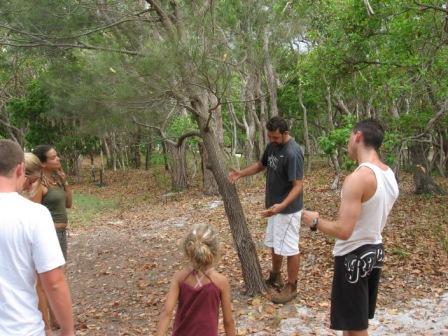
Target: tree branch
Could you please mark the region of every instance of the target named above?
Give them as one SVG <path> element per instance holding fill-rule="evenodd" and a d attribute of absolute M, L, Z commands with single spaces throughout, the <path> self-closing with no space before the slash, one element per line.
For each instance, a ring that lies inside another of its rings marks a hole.
<path fill-rule="evenodd" d="M 369 2 L 369 0 L 363 0 L 367 11 L 368 16 L 374 15 L 375 14 L 372 7 L 371 6 Z"/>
<path fill-rule="evenodd" d="M 217 97 L 217 102 L 215 106 L 209 109 L 209 114 L 207 122 L 205 128 L 204 127 L 205 132 L 208 132 L 209 130 L 209 126 L 212 116 L 213 112 L 221 105 L 221 102 L 220 97 Z"/>
<path fill-rule="evenodd" d="M 67 40 L 71 40 L 76 39 L 80 37 L 87 36 L 94 33 L 106 30 L 113 27 L 120 25 L 124 23 L 135 21 L 142 22 L 159 22 L 161 19 L 157 19 L 149 20 L 151 19 L 133 18 L 128 18 L 113 22 L 109 24 L 99 27 L 93 29 L 76 35 L 68 36 L 48 36 L 40 34 L 36 34 L 25 31 L 12 27 L 0 24 L 0 28 L 3 28 L 10 31 L 15 32 L 19 34 L 28 36 L 39 39 L 41 41 L 45 41 L 51 43 L 48 41 Z"/>
<path fill-rule="evenodd" d="M 39 42 L 33 43 L 17 44 L 8 42 L 0 39 L 0 46 L 9 46 L 23 48 L 28 48 L 51 47 L 56 48 L 77 49 L 81 49 L 103 51 L 112 52 L 126 54 L 128 55 L 144 57 L 145 55 L 142 53 L 135 51 L 116 49 L 101 47 L 94 46 L 79 42 L 78 44 L 64 43 Z"/>
<path fill-rule="evenodd" d="M 202 137 L 199 131 L 190 131 L 180 136 L 177 141 L 177 147 L 180 147 L 183 143 L 188 137 L 196 136 L 202 138 Z"/>
<path fill-rule="evenodd" d="M 448 7 L 446 8 L 435 6 L 433 5 L 420 3 L 415 1 L 414 3 L 419 6 L 422 11 L 424 11 L 428 9 L 432 9 L 438 11 L 440 11 L 448 15 Z"/>
<path fill-rule="evenodd" d="M 146 2 L 150 4 L 153 9 L 154 9 L 161 20 L 162 23 L 165 27 L 168 32 L 172 35 L 174 35 L 176 30 L 173 22 L 170 18 L 165 12 L 162 8 L 161 4 L 156 0 L 146 0 Z"/>
<path fill-rule="evenodd" d="M 137 121 L 136 117 L 134 115 L 133 118 L 133 122 L 138 125 L 141 126 L 157 130 L 159 134 L 165 142 L 169 143 L 175 146 L 177 146 L 177 144 L 173 141 L 171 139 L 167 138 L 162 127 L 159 127 L 148 124 L 141 122 Z"/>
<path fill-rule="evenodd" d="M 345 59 L 344 62 L 351 65 L 365 64 L 366 65 L 386 65 L 398 67 L 412 67 L 408 65 L 406 65 L 395 63 L 384 62 L 378 61 L 370 61 L 366 60 L 362 61 L 354 61 Z"/>
<path fill-rule="evenodd" d="M 434 127 L 436 122 L 441 119 L 448 110 L 448 98 L 441 106 L 440 110 L 435 114 L 427 124 L 425 128 L 424 133 L 426 133 Z"/>

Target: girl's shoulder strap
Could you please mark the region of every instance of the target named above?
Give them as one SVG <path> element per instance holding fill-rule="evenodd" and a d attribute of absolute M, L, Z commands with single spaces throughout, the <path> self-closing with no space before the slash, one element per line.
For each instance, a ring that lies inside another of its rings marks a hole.
<path fill-rule="evenodd" d="M 191 275 L 196 273 L 196 270 L 195 269 L 187 270 L 186 268 L 185 272 L 186 270 L 186 276 L 184 276 L 181 282 L 185 282 L 187 278 Z"/>
<path fill-rule="evenodd" d="M 212 267 L 210 268 L 206 271 L 202 273 L 211 281 L 209 282 L 213 282 L 210 276 L 211 273 L 214 272 L 214 268 Z"/>

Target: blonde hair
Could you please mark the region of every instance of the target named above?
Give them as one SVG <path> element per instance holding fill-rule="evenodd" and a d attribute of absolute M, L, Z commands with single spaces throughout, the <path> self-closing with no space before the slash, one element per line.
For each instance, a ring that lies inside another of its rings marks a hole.
<path fill-rule="evenodd" d="M 218 250 L 219 248 L 219 244 L 216 231 L 214 227 L 208 224 L 195 224 L 192 228 L 183 241 L 183 249 L 185 254 L 191 263 L 194 269 L 204 271 L 215 263 L 219 256 Z"/>
<path fill-rule="evenodd" d="M 28 152 L 24 154 L 25 158 L 25 171 L 26 175 L 30 176 L 35 175 L 39 175 L 40 177 L 42 167 L 41 162 L 37 156 L 32 153 Z"/>
<path fill-rule="evenodd" d="M 41 180 L 42 176 L 42 166 L 41 162 L 37 156 L 32 153 L 27 152 L 24 154 L 25 162 L 25 175 L 28 176 L 38 176 Z M 22 191 L 22 195 L 27 198 L 30 199 L 34 197 L 39 189 L 40 185 L 40 183 L 33 185 L 30 190 Z"/>

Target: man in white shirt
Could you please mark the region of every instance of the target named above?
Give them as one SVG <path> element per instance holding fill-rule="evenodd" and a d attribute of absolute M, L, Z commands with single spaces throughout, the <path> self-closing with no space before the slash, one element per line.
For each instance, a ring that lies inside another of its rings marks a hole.
<path fill-rule="evenodd" d="M 320 218 L 318 212 L 303 211 L 302 221 L 314 231 L 318 230 L 337 239 L 333 250 L 334 260 L 334 272 L 331 302 L 331 328 L 344 331 L 343 336 L 367 336 L 368 320 L 374 317 L 379 281 L 384 258 L 384 250 L 381 234 L 388 216 L 399 193 L 398 187 L 394 174 L 391 169 L 380 160 L 378 152 L 384 138 L 384 131 L 381 125 L 375 120 L 364 120 L 356 124 L 350 137 L 348 145 L 348 153 L 350 158 L 358 162 L 359 166 L 345 180 L 343 185 L 338 220 L 332 221 Z"/>
<path fill-rule="evenodd" d="M 38 302 L 35 285 L 37 272 L 55 316 L 61 327 L 60 336 L 74 336 L 74 328 L 71 298 L 62 267 L 65 263 L 50 214 L 44 206 L 31 202 L 18 194 L 22 189 L 25 179 L 24 154 L 19 145 L 9 140 L 0 140 L 0 313 L 0 336 L 45 336 L 44 325 L 41 314 L 38 309 Z"/>

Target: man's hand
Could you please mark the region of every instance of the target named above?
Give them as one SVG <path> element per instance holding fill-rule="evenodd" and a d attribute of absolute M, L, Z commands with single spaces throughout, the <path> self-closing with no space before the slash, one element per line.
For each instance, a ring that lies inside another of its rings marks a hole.
<path fill-rule="evenodd" d="M 261 214 L 264 217 L 270 217 L 279 213 L 284 209 L 284 208 L 285 207 L 280 204 L 274 204 L 269 208 L 265 210 L 262 211 Z"/>
<path fill-rule="evenodd" d="M 301 219 L 303 223 L 309 227 L 312 225 L 313 218 L 314 219 L 319 217 L 319 213 L 314 211 L 304 210 L 302 212 Z"/>
<path fill-rule="evenodd" d="M 238 170 L 234 170 L 236 169 L 231 168 L 230 173 L 229 171 L 228 178 L 229 182 L 233 184 L 234 183 L 241 177 L 241 172 Z"/>

